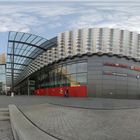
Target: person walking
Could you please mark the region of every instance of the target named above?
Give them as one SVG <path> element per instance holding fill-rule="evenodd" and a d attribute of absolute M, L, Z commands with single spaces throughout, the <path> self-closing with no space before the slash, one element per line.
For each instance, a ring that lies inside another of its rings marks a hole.
<path fill-rule="evenodd" d="M 65 97 L 69 97 L 69 90 L 67 88 L 65 92 Z"/>

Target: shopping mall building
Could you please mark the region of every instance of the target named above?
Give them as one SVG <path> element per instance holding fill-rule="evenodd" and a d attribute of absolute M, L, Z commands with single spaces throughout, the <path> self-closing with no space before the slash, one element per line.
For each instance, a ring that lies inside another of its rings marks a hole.
<path fill-rule="evenodd" d="M 7 62 L 6 66 L 7 72 L 7 83 L 16 94 L 32 94 L 41 95 L 60 96 L 64 96 L 64 92 L 68 89 L 69 96 L 82 97 L 92 97 L 125 98 L 140 98 L 140 34 L 126 30 L 105 28 L 85 28 L 83 29 L 78 29 L 58 34 L 58 36 L 48 40 L 38 36 L 27 33 L 17 32 L 10 32 L 8 41 Z"/>

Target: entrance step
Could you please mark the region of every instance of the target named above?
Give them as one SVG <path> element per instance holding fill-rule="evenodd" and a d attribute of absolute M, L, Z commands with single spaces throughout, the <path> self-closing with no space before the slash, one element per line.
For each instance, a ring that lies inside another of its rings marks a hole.
<path fill-rule="evenodd" d="M 7 108 L 1 108 L 0 111 L 0 121 L 3 121 L 10 120 L 10 116 L 9 111 Z"/>

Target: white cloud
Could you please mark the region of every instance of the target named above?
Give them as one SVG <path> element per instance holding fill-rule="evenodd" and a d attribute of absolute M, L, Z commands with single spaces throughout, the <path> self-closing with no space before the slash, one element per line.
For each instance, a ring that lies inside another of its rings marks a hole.
<path fill-rule="evenodd" d="M 75 28 L 90 27 L 112 27 L 121 28 L 138 31 L 140 32 L 140 7 L 138 2 L 137 5 L 134 2 L 132 5 L 128 5 L 125 3 L 122 5 L 120 4 L 115 7 L 114 8 L 115 4 L 111 3 L 104 5 L 101 3 L 97 5 L 96 7 L 97 3 L 92 2 L 88 3 L 89 2 L 79 3 L 57 3 L 49 2 L 47 3 L 32 3 L 26 4 L 28 3 L 6 4 L 0 4 L 0 10 L 1 8 L 0 17 L 0 32 L 4 32 L 12 30 L 17 31 L 32 32 L 32 30 L 39 32 L 48 28 L 51 30 L 55 29 L 60 28 L 63 30 L 63 28 L 67 29 L 67 30 Z"/>
<path fill-rule="evenodd" d="M 66 15 L 70 14 L 74 12 L 74 9 L 66 6 L 51 5 L 42 3 L 32 3 L 32 6 L 30 3 L 29 6 L 26 2 L 26 4 L 21 4 L 13 5 L 15 4 L 5 5 L 0 5 L 1 12 L 0 13 L 0 31 L 3 32 L 11 30 L 18 31 L 25 31 L 30 32 L 31 29 L 41 25 L 49 23 L 50 21 L 52 22 L 58 20 L 58 16 Z M 57 25 L 50 25 L 50 27 L 56 27 L 60 26 L 60 23 L 55 24 Z"/>
<path fill-rule="evenodd" d="M 72 21 L 70 25 L 70 28 L 75 28 L 92 27 L 104 27 L 121 28 L 130 30 L 140 32 L 140 7 L 133 7 L 135 6 L 129 7 L 125 6 L 123 7 L 116 7 L 115 9 L 112 7 L 98 7 L 91 9 L 90 8 L 85 11 L 85 14 L 83 11 L 81 14 L 78 18 Z"/>

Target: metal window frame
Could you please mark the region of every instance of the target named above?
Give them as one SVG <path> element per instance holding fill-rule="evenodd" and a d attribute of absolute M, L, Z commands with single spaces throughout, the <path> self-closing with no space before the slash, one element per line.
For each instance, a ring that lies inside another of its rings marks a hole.
<path fill-rule="evenodd" d="M 10 31 L 8 36 L 7 53 L 6 71 L 7 79 L 8 77 L 8 82 L 11 86 L 12 90 L 14 90 L 14 84 L 22 77 L 19 77 L 23 74 L 27 75 L 26 74 L 25 71 L 28 66 L 33 60 L 37 58 L 37 56 L 41 54 L 45 51 L 49 49 L 48 48 L 56 46 L 56 42 L 55 41 L 51 41 L 39 36 L 33 34 L 21 32 Z M 18 73 L 14 71 L 17 70 L 18 70 L 19 73 Z M 10 69 L 12 71 L 7 71 Z M 15 77 L 16 79 L 16 81 L 15 82 Z M 11 67 L 9 66 L 10 64 L 11 66 Z M 16 74 L 16 76 L 15 76 L 15 72 Z M 11 76 L 10 73 L 11 72 Z"/>

